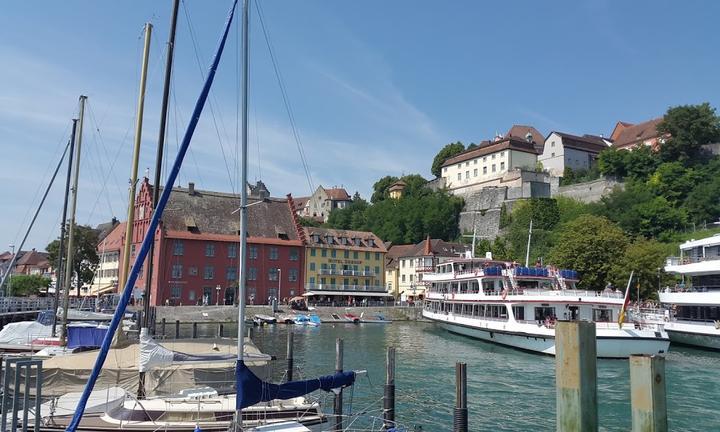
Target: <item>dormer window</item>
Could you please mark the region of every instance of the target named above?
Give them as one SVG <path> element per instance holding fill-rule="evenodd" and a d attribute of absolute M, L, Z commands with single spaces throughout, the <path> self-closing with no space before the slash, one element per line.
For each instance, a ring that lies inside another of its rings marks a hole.
<path fill-rule="evenodd" d="M 373 238 L 369 238 L 367 241 L 369 247 L 373 247 L 375 246 L 374 241 L 374 239 Z"/>
<path fill-rule="evenodd" d="M 334 239 L 332 235 L 327 235 L 326 238 L 326 243 L 328 244 L 332 244 L 334 243 Z"/>
<path fill-rule="evenodd" d="M 361 246 L 361 239 L 359 238 L 353 238 L 355 246 Z"/>
<path fill-rule="evenodd" d="M 343 245 L 347 245 L 347 238 L 345 237 L 340 237 L 341 244 Z"/>
<path fill-rule="evenodd" d="M 319 243 L 320 241 L 320 235 L 318 234 L 313 234 L 312 236 L 314 244 L 315 243 Z"/>

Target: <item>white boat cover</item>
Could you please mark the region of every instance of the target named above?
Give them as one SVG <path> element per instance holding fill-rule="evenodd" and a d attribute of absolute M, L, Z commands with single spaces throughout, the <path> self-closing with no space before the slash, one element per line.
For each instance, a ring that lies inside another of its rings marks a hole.
<path fill-rule="evenodd" d="M 169 366 L 175 364 L 205 363 L 212 362 L 232 362 L 237 358 L 237 354 L 215 352 L 211 350 L 207 353 L 187 353 L 171 350 L 164 347 L 155 341 L 149 334 L 148 329 L 142 328 L 140 335 L 140 346 L 138 358 L 138 370 L 141 372 L 146 372 L 153 369 Z M 246 351 L 245 356 L 246 363 L 256 366 L 260 366 L 265 364 L 273 358 L 252 348 Z M 219 350 L 218 346 L 214 346 L 215 350 Z"/>
<path fill-rule="evenodd" d="M 36 321 L 21 321 L 23 322 L 9 323 L 0 331 L 0 344 L 5 345 L 29 345 L 34 339 L 50 337 L 51 335 L 51 326 L 47 326 Z"/>

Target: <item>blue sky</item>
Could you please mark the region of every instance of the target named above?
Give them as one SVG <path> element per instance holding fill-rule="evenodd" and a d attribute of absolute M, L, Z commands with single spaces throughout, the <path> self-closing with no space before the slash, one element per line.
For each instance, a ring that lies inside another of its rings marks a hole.
<path fill-rule="evenodd" d="M 261 4 L 315 185 L 340 185 L 366 196 L 379 176 L 419 173 L 429 178 L 431 159 L 442 146 L 450 141 L 478 142 L 517 124 L 532 124 L 545 134 L 553 130 L 575 133 L 609 134 L 617 120 L 637 122 L 661 115 L 669 106 L 707 101 L 720 106 L 718 81 L 720 35 L 716 30 L 719 2 L 619 1 L 495 1 L 320 1 L 264 0 Z M 154 24 L 140 174 L 154 165 L 170 1 L 124 1 L 69 0 L 65 2 L 5 2 L 0 17 L 0 180 L 4 186 L 0 249 L 18 243 L 67 138 L 79 94 L 89 95 L 90 107 L 85 130 L 77 222 L 94 225 L 115 216 L 124 220 L 142 44 L 142 26 L 147 20 Z M 310 194 L 256 13 L 252 13 L 249 179 L 263 179 L 274 196 Z M 192 180 L 199 189 L 236 190 L 237 30 L 234 26 L 209 105 L 205 110 L 178 181 L 181 186 Z M 169 138 L 171 157 L 183 132 L 231 1 L 185 0 L 180 11 Z M 64 169 L 26 246 L 42 248 L 59 234 Z"/>

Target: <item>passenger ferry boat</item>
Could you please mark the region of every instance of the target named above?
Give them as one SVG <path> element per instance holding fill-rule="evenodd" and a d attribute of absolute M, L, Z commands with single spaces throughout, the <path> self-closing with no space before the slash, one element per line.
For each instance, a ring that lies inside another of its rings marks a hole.
<path fill-rule="evenodd" d="M 467 258 L 447 261 L 435 267 L 437 272 L 425 275 L 424 280 L 430 284 L 426 294 L 423 312 L 424 317 L 438 323 L 451 332 L 523 350 L 551 355 L 555 355 L 555 320 L 588 320 L 596 323 L 597 355 L 601 358 L 626 358 L 633 354 L 665 354 L 671 341 L 661 325 L 618 324 L 618 317 L 623 304 L 623 292 L 608 290 L 601 292 L 578 290 L 575 285 L 579 280 L 577 272 L 570 270 L 553 270 L 545 268 L 517 267 L 500 260 Z"/>
<path fill-rule="evenodd" d="M 659 292 L 660 302 L 667 307 L 664 319 L 664 326 L 672 342 L 680 344 L 720 350 L 720 233 L 713 236 L 698 240 L 691 240 L 680 245 L 680 257 L 668 257 L 665 268 L 666 272 L 683 276 L 683 282 L 673 287 L 667 287 Z"/>

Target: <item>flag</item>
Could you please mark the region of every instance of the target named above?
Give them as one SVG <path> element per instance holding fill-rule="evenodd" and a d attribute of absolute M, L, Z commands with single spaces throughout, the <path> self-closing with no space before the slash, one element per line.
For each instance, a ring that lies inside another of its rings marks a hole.
<path fill-rule="evenodd" d="M 634 272 L 635 271 L 631 271 L 630 278 L 629 278 L 624 297 L 624 301 L 619 314 L 618 321 L 619 326 L 621 327 L 625 319 L 627 308 L 629 304 L 630 300 L 630 295 L 629 297 L 631 287 L 631 283 Z"/>

